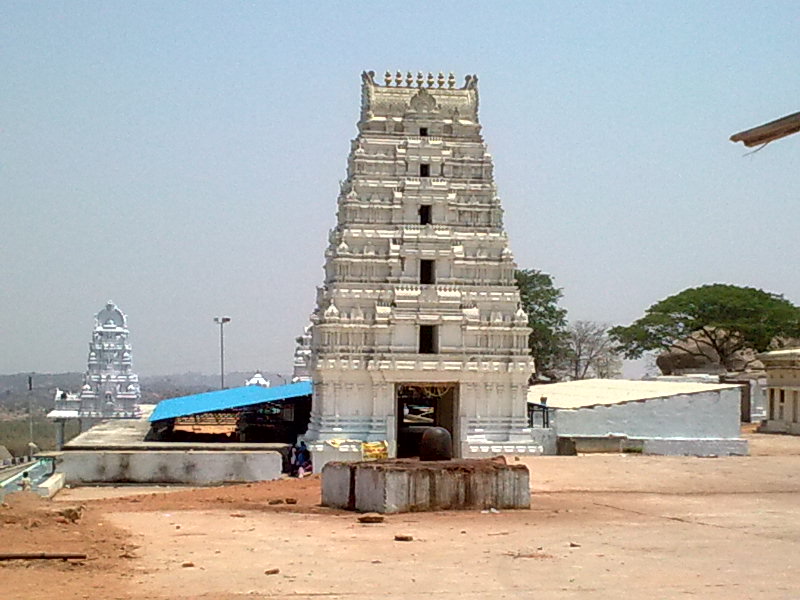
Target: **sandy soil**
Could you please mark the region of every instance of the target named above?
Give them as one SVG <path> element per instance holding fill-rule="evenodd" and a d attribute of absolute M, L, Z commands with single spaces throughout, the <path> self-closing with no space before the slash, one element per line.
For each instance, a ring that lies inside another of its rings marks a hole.
<path fill-rule="evenodd" d="M 319 480 L 315 478 L 179 491 L 95 488 L 96 500 L 81 497 L 86 508 L 78 522 L 63 524 L 50 512 L 78 500 L 71 489 L 60 502 L 16 502 L 0 511 L 0 549 L 85 549 L 91 559 L 78 563 L 0 563 L 0 581 L 4 599 L 58 598 L 185 599 L 228 600 L 246 598 L 369 598 L 426 599 L 432 597 L 478 599 L 513 598 L 740 598 L 797 598 L 800 592 L 800 532 L 800 437 L 750 434 L 753 457 L 711 459 L 617 455 L 533 458 L 521 460 L 531 468 L 533 503 L 530 511 L 421 513 L 387 516 L 385 524 L 359 525 L 355 515 L 319 507 Z M 395 534 L 411 535 L 413 541 L 394 541 Z"/>
<path fill-rule="evenodd" d="M 87 560 L 60 560 L 0 561 L 0 598 L 14 600 L 46 598 L 57 599 L 70 599 L 96 598 L 127 599 L 127 582 L 133 575 L 125 567 L 137 549 L 131 543 L 129 534 L 105 521 L 100 510 L 87 508 L 79 504 L 53 504 L 28 491 L 6 495 L 4 504 L 0 505 L 0 553 L 40 552 L 67 553 L 86 553 Z"/>

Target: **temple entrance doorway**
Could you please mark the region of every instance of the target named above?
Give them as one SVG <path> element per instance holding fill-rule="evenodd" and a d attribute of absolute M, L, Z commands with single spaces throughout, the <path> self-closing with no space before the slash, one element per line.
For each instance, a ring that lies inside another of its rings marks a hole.
<path fill-rule="evenodd" d="M 397 425 L 397 458 L 419 457 L 419 447 L 422 436 L 428 427 L 442 427 L 448 430 L 452 436 L 454 455 L 459 455 L 457 423 L 458 413 L 458 383 L 404 383 L 396 385 Z"/>

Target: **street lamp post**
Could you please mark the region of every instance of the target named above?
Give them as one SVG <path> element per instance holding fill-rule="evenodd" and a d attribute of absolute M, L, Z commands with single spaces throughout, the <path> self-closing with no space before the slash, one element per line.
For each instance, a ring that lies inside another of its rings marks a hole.
<path fill-rule="evenodd" d="M 231 318 L 227 316 L 223 316 L 221 317 L 214 317 L 214 322 L 219 324 L 220 332 L 220 389 L 224 389 L 224 332 L 223 328 L 225 324 L 230 322 Z"/>
<path fill-rule="evenodd" d="M 29 431 L 29 455 L 32 446 L 34 445 L 34 429 L 33 425 L 32 404 L 33 376 L 32 374 L 28 376 L 28 409 Z"/>

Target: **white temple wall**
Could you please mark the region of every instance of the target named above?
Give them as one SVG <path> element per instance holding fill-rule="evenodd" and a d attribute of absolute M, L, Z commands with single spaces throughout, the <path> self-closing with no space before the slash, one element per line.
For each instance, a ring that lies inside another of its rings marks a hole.
<path fill-rule="evenodd" d="M 740 438 L 740 415 L 741 393 L 738 387 L 713 391 L 685 394 L 605 406 L 597 406 L 570 410 L 558 409 L 555 416 L 554 426 L 559 436 L 585 436 L 589 437 L 624 436 L 631 438 Z"/>
<path fill-rule="evenodd" d="M 378 368 L 366 369 L 361 368 L 361 361 L 332 361 L 339 363 L 315 370 L 314 389 L 325 409 L 322 413 L 327 416 L 342 415 L 344 407 L 352 415 L 386 417 L 395 415 L 395 385 L 399 383 L 458 383 L 458 416 L 472 417 L 476 424 L 487 418 L 495 421 L 505 416 L 506 420 L 526 418 L 526 403 L 517 401 L 522 397 L 526 397 L 528 368 L 525 360 L 515 369 L 509 369 L 504 361 L 478 364 L 455 361 L 445 364 L 439 355 L 408 354 L 404 357 L 398 354 L 394 360 L 397 364 L 395 368 L 383 369 Z"/>
<path fill-rule="evenodd" d="M 795 435 L 800 434 L 800 349 L 789 348 L 760 354 L 758 358 L 765 364 L 767 389 L 765 401 L 766 417 L 759 429 L 761 431 L 787 433 Z"/>
<path fill-rule="evenodd" d="M 418 328 L 415 323 L 398 323 L 394 329 L 394 335 L 391 341 L 391 344 L 393 348 L 399 351 L 414 349 L 417 343 L 417 332 Z"/>
<path fill-rule="evenodd" d="M 445 347 L 460 348 L 463 346 L 462 333 L 460 322 L 458 323 L 446 323 L 440 327 L 439 334 L 439 343 L 440 347 Z"/>

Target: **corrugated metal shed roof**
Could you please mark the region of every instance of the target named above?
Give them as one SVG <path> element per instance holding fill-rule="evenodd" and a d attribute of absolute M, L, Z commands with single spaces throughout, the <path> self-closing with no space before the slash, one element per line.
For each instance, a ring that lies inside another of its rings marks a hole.
<path fill-rule="evenodd" d="M 600 405 L 610 405 L 680 395 L 714 391 L 738 387 L 734 384 L 713 384 L 690 382 L 671 382 L 647 380 L 601 379 L 583 380 L 533 386 L 529 387 L 527 398 L 529 403 L 540 403 L 543 396 L 547 401 L 547 407 L 569 409 L 583 408 Z"/>
<path fill-rule="evenodd" d="M 312 391 L 312 385 L 310 381 L 304 381 L 275 387 L 247 386 L 163 400 L 156 407 L 149 419 L 150 422 L 203 413 L 220 411 L 268 402 L 274 402 L 286 399 L 310 395 Z"/>

